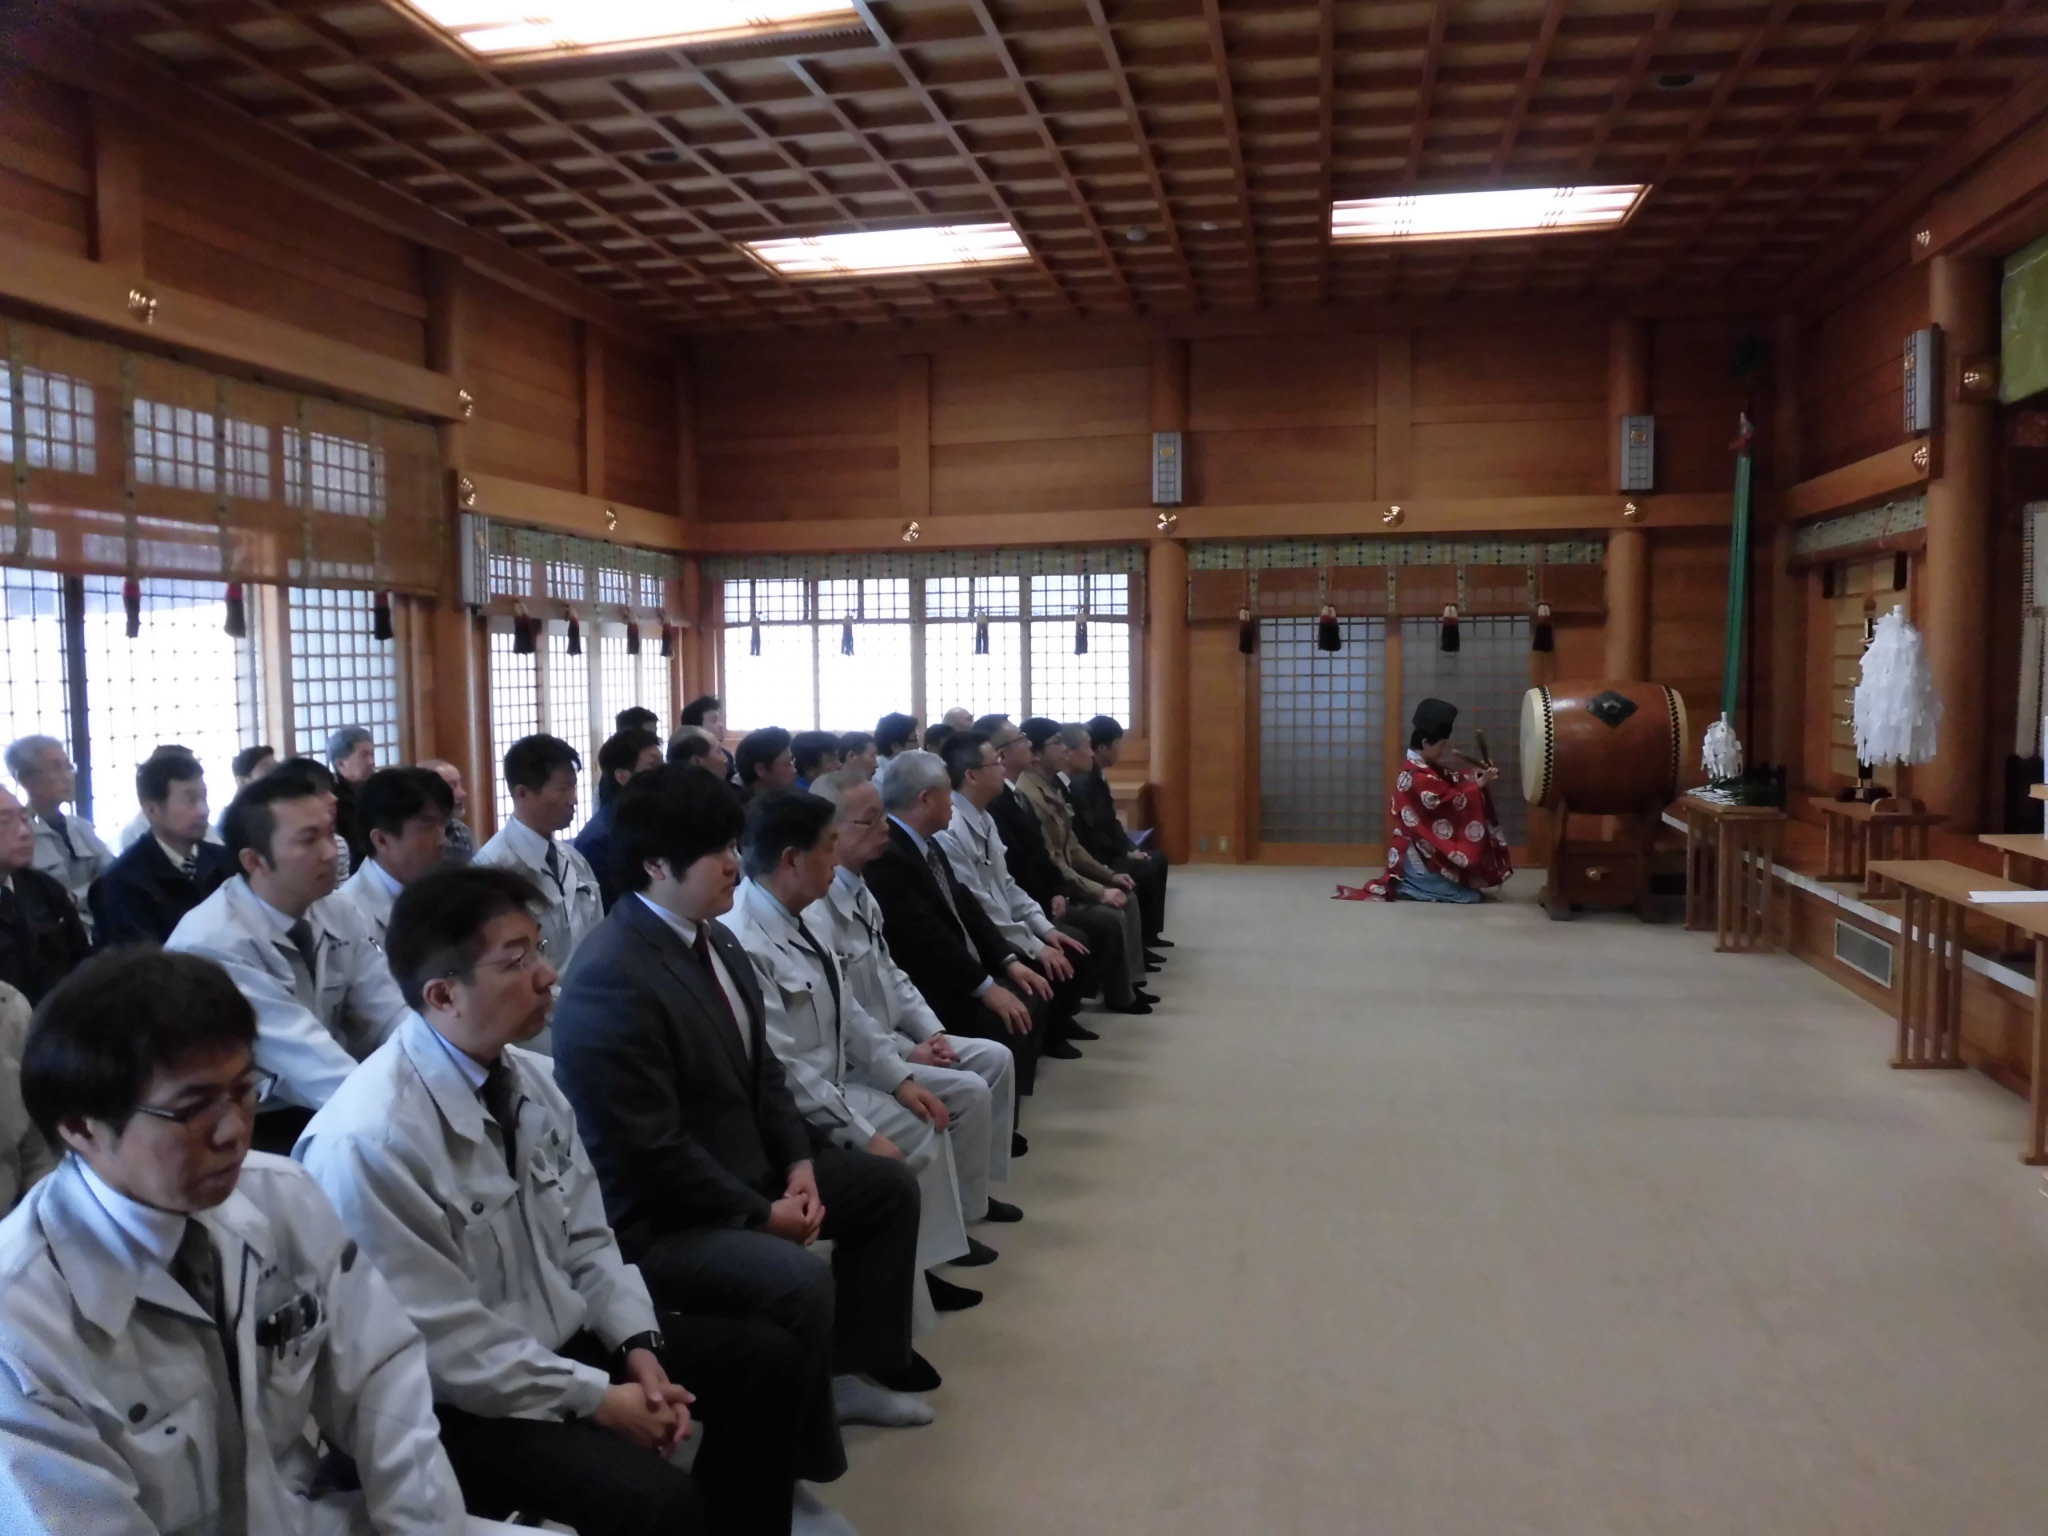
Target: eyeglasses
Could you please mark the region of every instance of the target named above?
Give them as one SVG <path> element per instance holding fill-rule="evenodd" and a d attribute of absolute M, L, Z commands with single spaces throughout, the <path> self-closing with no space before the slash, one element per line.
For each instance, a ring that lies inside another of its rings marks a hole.
<path fill-rule="evenodd" d="M 543 937 L 536 940 L 534 944 L 516 954 L 497 960 L 481 960 L 469 966 L 452 969 L 440 974 L 446 979 L 452 979 L 484 969 L 495 970 L 507 975 L 527 972 L 546 958 L 549 952 L 549 941 Z"/>
<path fill-rule="evenodd" d="M 137 1104 L 134 1111 L 157 1119 L 190 1128 L 202 1121 L 209 1128 L 217 1123 L 226 1110 L 231 1107 L 245 1114 L 252 1114 L 278 1082 L 278 1074 L 261 1068 L 252 1068 L 248 1074 L 224 1092 L 207 1095 L 176 1108 Z"/>

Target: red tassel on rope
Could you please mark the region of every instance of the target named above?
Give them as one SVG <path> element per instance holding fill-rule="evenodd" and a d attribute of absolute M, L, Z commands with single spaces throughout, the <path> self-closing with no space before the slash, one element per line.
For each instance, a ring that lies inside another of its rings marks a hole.
<path fill-rule="evenodd" d="M 626 653 L 631 656 L 636 656 L 640 654 L 641 646 L 641 633 L 638 621 L 629 619 L 626 625 Z"/>
<path fill-rule="evenodd" d="M 1248 656 L 1254 654 L 1256 647 L 1256 629 L 1249 608 L 1240 608 L 1238 618 L 1238 649 L 1240 653 Z"/>
<path fill-rule="evenodd" d="M 224 632 L 230 637 L 239 640 L 247 637 L 246 603 L 243 585 L 237 581 L 228 584 L 226 591 Z"/>
<path fill-rule="evenodd" d="M 385 592 L 377 592 L 373 598 L 372 621 L 372 630 L 373 638 L 379 641 L 390 641 L 393 637 L 392 617 L 389 594 Z"/>
<path fill-rule="evenodd" d="M 1342 645 L 1341 634 L 1336 613 L 1333 605 L 1325 603 L 1320 612 L 1317 625 L 1317 646 L 1321 651 L 1332 652 L 1340 650 Z"/>
<path fill-rule="evenodd" d="M 664 622 L 661 631 L 660 655 L 666 659 L 674 656 L 675 650 L 677 626 Z"/>
<path fill-rule="evenodd" d="M 1440 627 L 1440 651 L 1447 653 L 1458 653 L 1461 648 L 1459 617 L 1458 609 L 1455 604 L 1447 604 L 1444 609 Z"/>
<path fill-rule="evenodd" d="M 582 641 L 580 621 L 576 613 L 570 612 L 567 622 L 567 655 L 580 656 L 582 652 Z"/>
<path fill-rule="evenodd" d="M 1554 651 L 1554 634 L 1550 604 L 1538 602 L 1532 633 L 1532 651 L 1549 654 Z"/>
<path fill-rule="evenodd" d="M 125 629 L 126 637 L 133 640 L 139 637 L 141 625 L 141 587 L 138 579 L 131 576 L 124 581 L 122 592 L 126 622 Z"/>

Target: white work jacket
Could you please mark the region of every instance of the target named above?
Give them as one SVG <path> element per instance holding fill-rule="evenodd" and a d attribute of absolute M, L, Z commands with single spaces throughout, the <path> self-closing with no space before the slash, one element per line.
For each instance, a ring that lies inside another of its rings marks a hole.
<path fill-rule="evenodd" d="M 548 945 L 547 963 L 559 973 L 566 973 L 576 948 L 605 919 L 599 884 L 587 860 L 569 841 L 553 839 L 560 858 L 561 880 L 549 874 L 545 861 L 546 839 L 515 820 L 510 820 L 474 854 L 473 864 L 511 868 L 525 875 L 541 893 L 544 907 L 533 914 Z M 543 1055 L 551 1054 L 546 1033 L 527 1046 Z"/>
<path fill-rule="evenodd" d="M 408 1011 L 384 958 L 352 904 L 333 895 L 316 902 L 305 914 L 315 933 L 317 965 L 310 975 L 301 955 L 250 888 L 244 875 L 231 878 L 179 921 L 165 947 L 203 955 L 221 964 L 256 1010 L 258 1027 L 255 1060 L 280 1078 L 269 1104 L 294 1104 L 316 1109 L 325 1102 L 361 1060 L 380 1044 Z"/>
<path fill-rule="evenodd" d="M 1027 957 L 1037 959 L 1054 924 L 1040 906 L 1015 881 L 1009 869 L 1006 849 L 993 818 L 957 791 L 953 795 L 955 813 L 948 827 L 937 834 L 936 839 L 961 884 L 974 896 L 1006 941 Z"/>
<path fill-rule="evenodd" d="M 461 1494 L 438 1438 L 420 1335 L 307 1174 L 287 1160 L 252 1153 L 234 1195 L 201 1217 L 221 1255 L 224 1305 L 235 1326 L 245 1464 L 224 1468 L 218 1426 L 220 1386 L 209 1362 L 213 1321 L 159 1263 L 136 1248 L 69 1158 L 0 1225 L 0 1528 L 13 1536 L 207 1536 L 218 1529 L 222 1477 L 244 1479 L 249 1536 L 312 1536 L 355 1531 L 386 1536 L 439 1536 L 465 1528 Z M 313 1493 L 320 1456 L 307 1432 L 309 1424 L 356 1464 L 360 1494 Z"/>
<path fill-rule="evenodd" d="M 70 895 L 89 936 L 94 923 L 87 898 L 89 887 L 112 865 L 116 857 L 84 817 L 75 813 L 66 816 L 62 833 L 40 814 L 31 814 L 35 843 L 31 866 L 59 881 Z"/>
<path fill-rule="evenodd" d="M 811 929 L 823 959 L 801 940 L 796 920 L 770 891 L 750 880 L 741 883 L 732 910 L 723 920 L 746 949 L 762 987 L 767 1039 L 784 1067 L 786 1080 L 803 1116 L 847 1146 L 865 1147 L 878 1130 L 844 1092 L 850 1080 L 892 1095 L 908 1072 L 884 1031 L 861 1007 L 838 969 L 830 934 Z"/>
<path fill-rule="evenodd" d="M 862 880 L 842 868 L 824 898 L 804 912 L 805 922 L 823 943 L 830 944 L 853 996 L 875 1023 L 895 1036 L 897 1054 L 904 1057 L 914 1047 L 946 1031 L 913 981 L 893 960 L 883 935 L 883 915 L 875 897 Z"/>
<path fill-rule="evenodd" d="M 349 903 L 362 921 L 367 936 L 380 952 L 384 950 L 391 912 L 397 896 L 389 887 L 388 880 L 372 856 L 366 859 L 338 888 L 332 899 Z"/>
<path fill-rule="evenodd" d="M 515 1179 L 476 1087 L 445 1043 L 418 1014 L 411 1014 L 310 1122 L 293 1153 L 318 1182 L 423 1333 L 435 1400 L 485 1418 L 566 1419 L 593 1417 L 610 1383 L 606 1373 L 556 1353 L 579 1331 L 588 1330 L 610 1349 L 659 1325 L 640 1273 L 623 1260 L 604 1213 L 602 1194 L 567 1100 L 554 1083 L 546 1059 L 512 1046 L 504 1054 L 519 1086 Z"/>

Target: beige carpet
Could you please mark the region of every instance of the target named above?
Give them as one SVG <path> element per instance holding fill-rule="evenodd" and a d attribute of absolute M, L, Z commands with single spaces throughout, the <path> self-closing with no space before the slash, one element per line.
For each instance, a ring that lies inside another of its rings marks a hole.
<path fill-rule="evenodd" d="M 1149 1020 L 1112 1020 L 1084 1062 L 1049 1064 L 1025 1117 L 1035 1147 L 1010 1186 L 1028 1221 L 988 1230 L 1003 1260 L 960 1277 L 988 1287 L 983 1307 L 943 1321 L 925 1349 L 947 1378 L 929 1429 L 853 1432 L 853 1471 L 827 1494 L 869 1536 L 1258 1536 L 1367 1532 L 1375 1536 L 1749 1536 L 2038 1536 L 2048 1519 L 2048 1205 L 2017 1158 L 2021 1104 L 1975 1075 L 1889 1072 L 1889 1020 L 1791 959 L 1714 956 L 1709 938 L 1608 917 L 1554 925 L 1529 903 L 1537 877 L 1518 876 L 1520 902 L 1464 911 L 1333 903 L 1331 870 L 1177 870 L 1166 1006 Z"/>

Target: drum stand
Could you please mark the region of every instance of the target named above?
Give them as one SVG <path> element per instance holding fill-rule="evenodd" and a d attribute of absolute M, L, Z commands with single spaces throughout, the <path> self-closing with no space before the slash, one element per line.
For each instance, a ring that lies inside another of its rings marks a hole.
<path fill-rule="evenodd" d="M 1633 908 L 1641 921 L 1656 922 L 1652 888 L 1653 851 L 1661 824 L 1660 808 L 1613 815 L 1618 835 L 1614 840 L 1571 839 L 1566 836 L 1571 807 L 1563 802 L 1551 811 L 1551 850 L 1546 882 L 1538 898 L 1551 920 L 1569 920 L 1578 907 Z"/>

